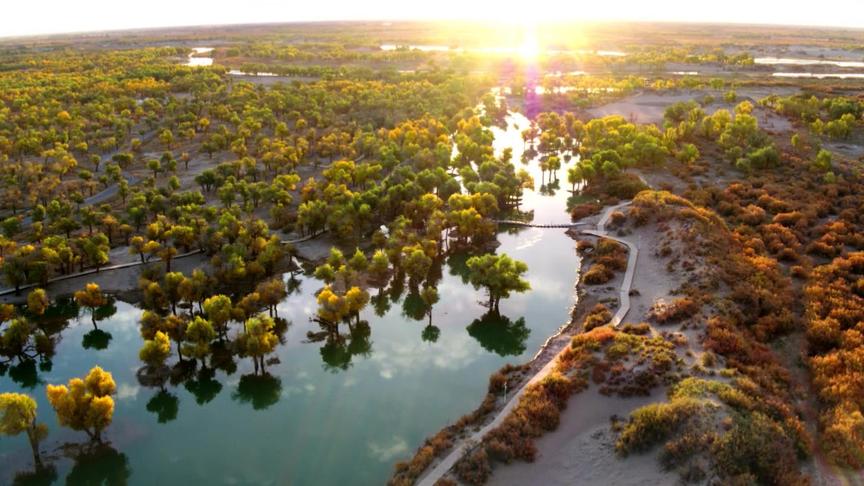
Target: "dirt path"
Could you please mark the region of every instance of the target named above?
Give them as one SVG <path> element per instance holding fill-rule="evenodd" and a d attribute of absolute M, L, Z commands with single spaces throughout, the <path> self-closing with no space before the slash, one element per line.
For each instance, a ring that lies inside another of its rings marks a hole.
<path fill-rule="evenodd" d="M 461 440 L 432 470 L 418 481 L 418 486 L 432 486 L 451 469 L 462 456 L 473 448 L 475 444 L 479 443 L 486 434 L 501 424 L 515 407 L 528 387 L 546 377 L 554 368 L 559 353 L 553 356 L 536 374 L 515 393 L 498 413 L 492 421 L 470 436 Z M 621 322 L 629 310 L 629 294 L 632 283 L 636 261 L 636 248 L 634 244 L 614 237 L 608 236 L 605 228 L 612 213 L 630 204 L 630 200 L 614 206 L 607 207 L 598 222 L 595 230 L 587 230 L 582 233 L 610 238 L 625 244 L 631 250 L 627 268 L 621 290 L 622 297 L 618 311 L 615 316 L 618 321 L 613 321 L 616 326 Z"/>
<path fill-rule="evenodd" d="M 89 269 L 79 272 L 62 275 L 47 280 L 47 284 L 81 277 L 90 275 L 101 274 L 114 271 L 128 269 L 153 263 L 154 261 L 148 259 L 146 262 L 136 261 L 96 268 Z M 301 238 L 292 240 L 283 240 L 282 244 L 295 244 L 305 242 L 318 237 L 326 233 L 326 230 L 313 235 L 311 234 Z M 171 260 L 180 259 L 202 253 L 202 250 L 198 249 L 192 251 L 176 255 Z M 16 288 L 8 288 L 6 289 L 0 289 L 0 297 L 16 293 Z M 18 292 L 42 286 L 36 283 L 19 286 Z"/>

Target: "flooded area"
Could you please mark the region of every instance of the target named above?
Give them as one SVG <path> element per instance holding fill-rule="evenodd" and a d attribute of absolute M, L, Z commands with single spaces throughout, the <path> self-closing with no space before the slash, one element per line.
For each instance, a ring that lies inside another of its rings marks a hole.
<path fill-rule="evenodd" d="M 89 318 L 70 301 L 59 302 L 51 309 L 61 329 L 55 359 L 37 366 L 8 368 L 0 377 L 0 390 L 28 392 L 37 399 L 41 418 L 52 432 L 42 447 L 62 478 L 73 471 L 91 480 L 108 475 L 128 476 L 128 484 L 170 483 L 336 485 L 377 485 L 386 482 L 396 461 L 408 457 L 425 437 L 473 409 L 485 394 L 489 376 L 506 363 L 522 363 L 531 359 L 545 340 L 568 321 L 580 264 L 573 240 L 560 229 L 519 228 L 500 232 L 496 251 L 526 262 L 532 290 L 501 302 L 501 316 L 491 316 L 481 304 L 486 296 L 467 282 L 464 263 L 468 255 L 454 254 L 441 263 L 437 288 L 441 299 L 431 310 L 407 287 L 401 284 L 370 290 L 372 301 L 353 328 L 341 327 L 338 338 L 320 338 L 321 326 L 309 318 L 317 311 L 316 295 L 324 284 L 310 275 L 283 275 L 292 293 L 278 305 L 278 315 L 290 322 L 264 377 L 254 375 L 251 359 L 231 359 L 205 372 L 198 371 L 157 386 L 139 378 L 140 321 L 142 309 L 118 300 L 101 315 L 95 334 Z M 82 375 L 95 363 L 112 373 L 118 385 L 114 422 L 105 435 L 113 452 L 86 464 L 64 454 L 65 444 L 81 442 L 82 435 L 59 426 L 44 393 L 45 386 Z M 512 147 L 516 166 L 527 170 L 535 177 L 535 190 L 525 190 L 521 210 L 533 212 L 533 220 L 546 223 L 570 221 L 566 209 L 567 192 L 542 177 L 537 161 L 520 162 L 523 146 L 521 132 L 529 123 L 523 115 L 509 114 L 506 128 L 494 128 L 496 152 Z M 0 483 L 7 484 L 30 454 L 24 437 L 0 441 Z M 176 353 L 168 362 L 177 363 Z"/>

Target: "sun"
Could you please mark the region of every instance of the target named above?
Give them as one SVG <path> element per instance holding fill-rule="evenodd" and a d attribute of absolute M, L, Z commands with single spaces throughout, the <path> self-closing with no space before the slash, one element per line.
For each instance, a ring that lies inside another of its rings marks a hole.
<path fill-rule="evenodd" d="M 525 60 L 534 60 L 540 55 L 540 47 L 537 39 L 535 27 L 532 23 L 531 25 L 526 25 L 523 31 L 523 40 L 518 49 L 519 55 Z"/>

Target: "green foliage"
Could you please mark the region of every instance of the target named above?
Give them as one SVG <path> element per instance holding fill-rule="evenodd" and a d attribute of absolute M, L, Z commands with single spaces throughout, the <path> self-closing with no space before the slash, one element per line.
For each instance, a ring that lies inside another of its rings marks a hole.
<path fill-rule="evenodd" d="M 500 299 L 509 297 L 512 292 L 524 292 L 530 289 L 530 284 L 521 277 L 529 270 L 525 263 L 512 259 L 506 255 L 485 254 L 481 256 L 472 257 L 466 262 L 469 272 L 469 280 L 475 288 L 485 288 L 489 295 L 489 309 L 498 311 Z"/>

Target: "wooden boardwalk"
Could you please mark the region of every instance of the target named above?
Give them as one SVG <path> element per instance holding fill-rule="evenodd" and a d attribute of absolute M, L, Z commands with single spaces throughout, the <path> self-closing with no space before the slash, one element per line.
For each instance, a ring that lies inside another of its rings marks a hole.
<path fill-rule="evenodd" d="M 493 220 L 496 224 L 503 225 L 507 225 L 527 227 L 546 228 L 572 228 L 589 224 L 584 222 L 568 223 L 560 223 L 544 224 L 513 220 Z"/>

